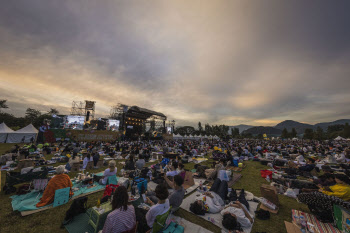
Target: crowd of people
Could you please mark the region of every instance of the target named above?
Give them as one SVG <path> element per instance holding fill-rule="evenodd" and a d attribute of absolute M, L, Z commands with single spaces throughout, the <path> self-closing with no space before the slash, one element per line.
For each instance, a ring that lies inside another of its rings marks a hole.
<path fill-rule="evenodd" d="M 174 155 L 165 166 L 161 166 L 161 173 L 154 169 L 150 178 L 158 184 L 154 192 L 145 190 L 146 202 L 150 207 L 149 211 L 135 207 L 130 204 L 127 188 L 119 185 L 112 198 L 112 206 L 113 210 L 108 216 L 102 232 L 131 232 L 136 226 L 136 221 L 143 233 L 152 228 L 157 216 L 164 214 L 171 210 L 176 210 L 182 203 L 186 192 L 183 187 L 185 170 L 182 159 L 186 157 L 191 158 L 204 155 L 213 151 L 221 156 L 212 167 L 196 165 L 196 175 L 214 180 L 213 184 L 209 190 L 196 198 L 191 205 L 190 209 L 194 214 L 201 215 L 208 213 L 222 213 L 222 224 L 226 229 L 233 230 L 246 229 L 252 226 L 253 220 L 249 212 L 249 205 L 242 190 L 238 197 L 235 190 L 230 191 L 227 182 L 218 178 L 219 171 L 233 165 L 235 159 L 268 161 L 272 170 L 282 167 L 287 168 L 288 174 L 292 171 L 300 176 L 322 168 L 324 174 L 318 177 L 309 176 L 314 184 L 314 188 L 302 188 L 298 197 L 299 201 L 308 205 L 311 210 L 319 213 L 320 218 L 329 211 L 334 203 L 350 208 L 350 181 L 349 177 L 350 173 L 350 148 L 348 142 L 322 141 L 287 140 L 210 140 L 178 140 L 136 141 L 117 141 L 112 143 L 94 142 L 68 142 L 64 141 L 50 145 L 45 145 L 41 150 L 50 153 L 58 152 L 66 156 L 66 166 L 59 166 L 56 170 L 56 176 L 50 180 L 40 201 L 36 206 L 40 207 L 52 203 L 55 190 L 64 187 L 73 187 L 69 177 L 64 173 L 72 168 L 74 164 L 82 162 L 81 169 L 85 170 L 90 162 L 95 168 L 102 156 L 112 158 L 98 183 L 103 185 L 107 184 L 108 178 L 118 174 L 116 159 L 126 159 L 122 171 L 141 171 L 146 167 L 146 163 L 153 159 L 152 152 L 160 152 Z M 28 149 L 36 149 L 37 145 L 33 144 L 25 147 L 14 146 L 10 152 L 29 158 Z M 343 169 L 344 174 L 335 174 L 329 164 L 338 165 Z M 212 172 L 208 175 L 208 168 Z M 164 182 L 157 182 L 158 178 Z M 170 187 L 172 192 L 167 192 Z M 324 217 L 324 221 L 330 220 Z"/>

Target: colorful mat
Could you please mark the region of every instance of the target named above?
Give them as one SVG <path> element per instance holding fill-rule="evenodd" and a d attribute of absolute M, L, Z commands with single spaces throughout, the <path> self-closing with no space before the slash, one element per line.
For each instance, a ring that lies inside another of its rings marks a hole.
<path fill-rule="evenodd" d="M 318 220 L 314 215 L 310 214 L 297 210 L 292 209 L 292 215 L 293 223 L 297 224 L 298 220 L 299 217 L 300 219 L 300 216 L 304 216 L 305 220 L 313 225 L 307 224 L 308 229 L 312 232 L 327 233 L 341 233 L 341 231 L 334 227 L 332 224 L 328 223 L 323 223 Z"/>
<path fill-rule="evenodd" d="M 28 211 L 40 209 L 36 207 L 36 205 L 39 201 L 42 196 L 42 194 L 37 191 L 33 191 L 29 193 L 24 195 L 19 195 L 11 196 L 12 201 L 12 205 L 13 211 L 17 210 L 21 212 L 24 211 Z M 93 187 L 89 188 L 90 187 L 80 187 L 80 185 L 73 182 L 73 188 L 79 188 L 79 190 L 75 191 L 73 197 L 75 197 L 92 192 L 105 189 L 105 185 L 100 185 L 99 183 L 95 182 Z M 50 206 L 51 205 L 49 205 L 42 207 L 42 208 Z"/>

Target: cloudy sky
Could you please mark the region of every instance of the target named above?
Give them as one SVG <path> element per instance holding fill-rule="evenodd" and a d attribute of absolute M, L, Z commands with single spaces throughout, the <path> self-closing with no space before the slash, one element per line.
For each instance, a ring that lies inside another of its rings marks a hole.
<path fill-rule="evenodd" d="M 24 115 L 25 109 L 29 107 L 45 111 L 52 107 L 59 109 L 64 114 L 68 114 L 73 100 L 96 100 L 96 116 L 107 116 L 112 106 L 118 103 L 139 106 L 162 112 L 179 125 L 203 123 L 234 125 L 238 124 L 273 125 L 283 120 L 290 119 L 303 122 L 314 123 L 350 117 L 350 1 L 309 1 L 301 0 L 289 1 L 271 0 L 255 1 L 186 0 L 166 1 L 144 0 L 132 1 L 104 0 L 86 1 L 82 0 L 66 1 L 17 0 L 3 2 L 0 8 L 0 99 L 7 99 L 10 109 L 5 111 L 18 116 Z"/>

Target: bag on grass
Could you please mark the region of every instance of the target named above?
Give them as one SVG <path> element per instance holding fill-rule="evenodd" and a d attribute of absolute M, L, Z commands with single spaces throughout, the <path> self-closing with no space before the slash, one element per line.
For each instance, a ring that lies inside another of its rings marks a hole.
<path fill-rule="evenodd" d="M 67 209 L 66 215 L 64 220 L 63 225 L 66 225 L 72 221 L 74 217 L 82 213 L 85 213 L 87 209 L 87 203 L 88 197 L 78 197 L 80 198 L 75 199 L 68 210 Z"/>
<path fill-rule="evenodd" d="M 161 232 L 164 233 L 183 233 L 184 231 L 184 227 L 180 225 L 176 224 L 178 223 L 171 222 L 167 227 L 166 229 Z"/>
<path fill-rule="evenodd" d="M 254 213 L 256 213 L 256 217 L 261 220 L 266 220 L 270 219 L 270 212 L 262 209 L 258 210 Z"/>
<path fill-rule="evenodd" d="M 114 193 L 115 189 L 120 185 L 109 184 L 111 185 L 106 185 L 104 192 L 103 197 L 108 196 L 110 196 Z"/>

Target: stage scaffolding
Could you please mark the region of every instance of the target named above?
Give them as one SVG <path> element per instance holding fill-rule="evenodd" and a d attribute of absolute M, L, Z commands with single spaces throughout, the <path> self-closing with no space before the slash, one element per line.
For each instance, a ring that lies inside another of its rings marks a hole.
<path fill-rule="evenodd" d="M 95 105 L 96 101 L 92 101 L 87 100 L 83 101 L 74 101 L 72 102 L 71 115 L 82 116 L 84 116 L 86 120 L 88 114 L 89 116 L 89 120 L 94 119 L 95 113 Z"/>

